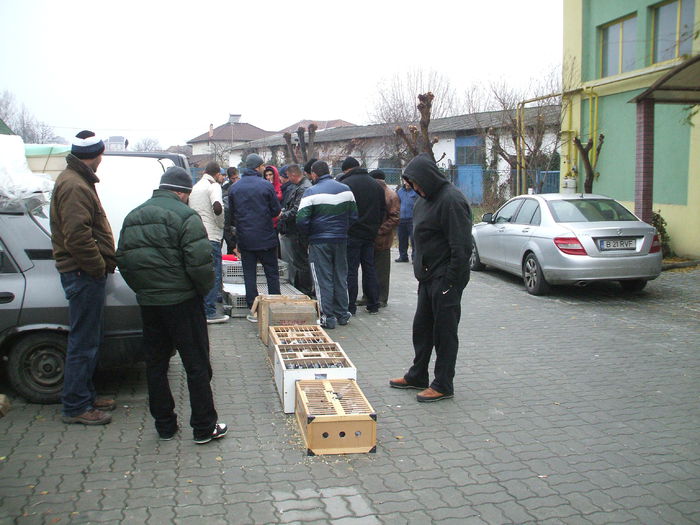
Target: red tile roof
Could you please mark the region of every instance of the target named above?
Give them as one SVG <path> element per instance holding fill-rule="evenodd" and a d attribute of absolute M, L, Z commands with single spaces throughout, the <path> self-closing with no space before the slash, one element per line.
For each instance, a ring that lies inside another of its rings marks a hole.
<path fill-rule="evenodd" d="M 242 142 L 260 139 L 274 134 L 276 132 L 269 132 L 247 123 L 234 123 L 232 124 L 228 122 L 213 129 L 213 137 L 209 137 L 209 132 L 206 132 L 186 142 L 189 144 L 213 141 L 227 141 Z"/>

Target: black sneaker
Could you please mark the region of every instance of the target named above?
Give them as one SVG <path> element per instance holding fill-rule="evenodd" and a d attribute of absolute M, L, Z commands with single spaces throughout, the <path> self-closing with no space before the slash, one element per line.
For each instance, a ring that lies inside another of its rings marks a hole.
<path fill-rule="evenodd" d="M 194 438 L 194 442 L 197 444 L 204 444 L 208 443 L 214 439 L 219 439 L 225 436 L 228 429 L 226 424 L 222 423 L 217 423 L 213 431 L 210 435 L 200 438 Z"/>
<path fill-rule="evenodd" d="M 175 427 L 177 428 L 173 431 L 168 433 L 159 433 L 159 439 L 162 441 L 169 441 L 173 439 L 179 430 L 179 427 Z"/>

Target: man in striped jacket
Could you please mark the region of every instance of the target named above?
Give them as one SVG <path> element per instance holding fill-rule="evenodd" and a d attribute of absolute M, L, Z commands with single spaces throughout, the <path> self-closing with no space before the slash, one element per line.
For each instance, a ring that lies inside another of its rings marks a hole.
<path fill-rule="evenodd" d="M 305 191 L 301 200 L 296 218 L 299 234 L 308 238 L 310 267 L 321 312 L 321 323 L 324 328 L 334 329 L 336 324 L 347 325 L 351 316 L 348 310 L 347 270 L 347 246 L 348 230 L 358 217 L 355 199 L 349 187 L 331 178 L 328 164 L 323 161 L 316 161 L 311 168 L 311 178 L 314 185 Z"/>

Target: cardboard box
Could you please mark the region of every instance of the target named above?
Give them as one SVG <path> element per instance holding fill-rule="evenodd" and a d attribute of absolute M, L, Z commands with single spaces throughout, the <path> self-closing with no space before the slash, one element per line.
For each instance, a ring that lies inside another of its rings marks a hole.
<path fill-rule="evenodd" d="M 259 336 L 264 344 L 268 344 L 268 330 L 269 326 L 278 324 L 275 320 L 270 318 L 270 308 L 273 304 L 277 305 L 282 304 L 289 306 L 282 307 L 275 309 L 276 315 L 279 319 L 279 325 L 304 325 L 313 324 L 318 321 L 319 315 L 317 302 L 304 295 L 285 296 L 281 295 L 260 295 L 256 298 L 251 311 L 257 316 L 258 322 Z"/>
<path fill-rule="evenodd" d="M 306 446 L 308 455 L 360 453 L 376 452 L 376 413 L 354 380 L 302 380 L 296 383 L 296 418 Z"/>

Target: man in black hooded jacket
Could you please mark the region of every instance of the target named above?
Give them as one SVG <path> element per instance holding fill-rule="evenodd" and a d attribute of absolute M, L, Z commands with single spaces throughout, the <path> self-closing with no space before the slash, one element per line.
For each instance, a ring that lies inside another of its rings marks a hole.
<path fill-rule="evenodd" d="M 445 178 L 429 155 L 424 153 L 414 157 L 405 169 L 403 177 L 422 198 L 416 201 L 413 215 L 415 250 L 413 260 L 414 274 L 419 282 L 418 301 L 413 323 L 413 342 L 415 354 L 413 365 L 403 377 L 390 380 L 390 386 L 396 388 L 413 388 L 422 390 L 417 396 L 418 402 L 431 402 L 453 397 L 453 380 L 459 343 L 457 331 L 461 313 L 461 296 L 470 276 L 469 263 L 471 251 L 472 214 L 466 198 L 458 189 Z M 436 353 L 434 379 L 430 384 L 428 369 L 433 347 Z"/>

